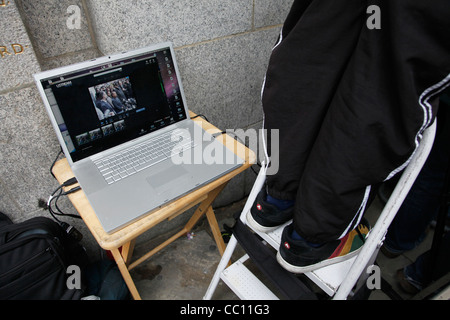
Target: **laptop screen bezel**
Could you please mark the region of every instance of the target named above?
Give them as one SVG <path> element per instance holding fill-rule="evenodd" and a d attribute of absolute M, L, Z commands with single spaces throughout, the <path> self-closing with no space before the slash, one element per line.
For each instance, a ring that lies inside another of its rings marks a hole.
<path fill-rule="evenodd" d="M 178 124 L 178 125 L 190 120 L 189 109 L 186 100 L 177 62 L 175 55 L 175 51 L 171 42 L 165 42 L 139 49 L 105 56 L 80 63 L 43 72 L 34 75 L 35 81 L 40 93 L 51 122 L 63 151 L 70 165 L 72 166 L 76 163 L 81 162 L 94 156 L 95 154 L 80 160 L 74 161 L 65 141 L 57 122 L 57 121 L 47 97 L 43 83 L 44 82 L 57 77 L 64 77 L 64 75 L 73 74 L 74 72 L 81 71 L 117 62 L 126 59 L 130 59 L 155 52 L 166 50 L 170 50 L 172 58 L 173 67 L 175 71 L 175 75 L 177 79 L 179 89 L 179 93 L 183 104 L 185 116 L 185 119 L 163 128 L 165 129 Z M 157 131 L 148 133 L 144 136 L 158 134 L 158 129 Z M 101 152 L 108 152 L 109 149 Z M 118 147 L 117 145 L 110 150 Z"/>

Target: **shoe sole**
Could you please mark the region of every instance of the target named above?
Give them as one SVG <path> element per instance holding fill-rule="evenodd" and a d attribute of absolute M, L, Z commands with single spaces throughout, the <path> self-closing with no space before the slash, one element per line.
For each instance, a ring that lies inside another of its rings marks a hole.
<path fill-rule="evenodd" d="M 313 271 L 327 266 L 345 261 L 350 259 L 357 255 L 362 248 L 362 246 L 356 250 L 346 255 L 330 259 L 327 259 L 311 265 L 305 266 L 296 266 L 289 263 L 281 256 L 280 252 L 278 252 L 276 257 L 278 262 L 283 268 L 292 273 L 301 274 Z"/>
<path fill-rule="evenodd" d="M 246 216 L 247 224 L 254 230 L 258 232 L 264 233 L 268 233 L 280 227 L 281 225 L 273 227 L 270 227 L 264 226 L 258 223 L 253 217 L 250 211 L 248 211 Z"/>

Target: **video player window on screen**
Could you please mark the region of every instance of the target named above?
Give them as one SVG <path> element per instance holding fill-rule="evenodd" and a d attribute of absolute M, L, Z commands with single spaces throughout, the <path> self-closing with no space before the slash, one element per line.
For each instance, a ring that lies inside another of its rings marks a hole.
<path fill-rule="evenodd" d="M 99 120 L 102 121 L 107 118 L 127 112 L 127 111 L 136 110 L 137 104 L 132 88 L 129 77 L 125 77 L 117 80 L 112 81 L 89 88 L 89 90 Z"/>
<path fill-rule="evenodd" d="M 128 141 L 177 121 L 183 120 L 184 110 L 178 84 L 173 73 L 170 56 L 164 55 L 154 56 L 127 64 L 112 65 L 101 70 L 78 77 L 69 78 L 65 81 L 52 86 L 53 92 L 64 120 L 65 126 L 75 146 L 72 156 L 76 159 L 81 159 L 124 142 Z"/>

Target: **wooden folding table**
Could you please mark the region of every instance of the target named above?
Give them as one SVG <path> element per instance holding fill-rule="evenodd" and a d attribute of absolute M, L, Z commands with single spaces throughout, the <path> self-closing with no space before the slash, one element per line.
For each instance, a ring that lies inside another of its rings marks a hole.
<path fill-rule="evenodd" d="M 100 246 L 104 249 L 111 252 L 126 283 L 134 299 L 141 299 L 139 293 L 129 272 L 132 269 L 171 243 L 191 230 L 203 215 L 206 215 L 221 256 L 226 248 L 212 207 L 213 202 L 231 179 L 251 166 L 256 160 L 256 156 L 252 151 L 230 136 L 223 134 L 216 138 L 245 161 L 243 165 L 231 172 L 177 200 L 149 213 L 127 226 L 113 233 L 106 233 L 100 223 L 82 190 L 69 195 L 69 199 L 82 218 Z M 192 208 L 198 206 L 189 221 L 180 231 L 158 246 L 154 248 L 137 260 L 131 263 L 131 259 L 136 238 L 145 232 L 167 219 L 170 220 Z M 53 168 L 53 172 L 59 183 L 63 183 L 74 176 L 66 159 L 60 159 Z M 220 130 L 198 116 L 194 121 L 212 134 L 222 132 Z M 195 117 L 195 114 L 191 113 L 191 117 Z M 67 189 L 75 187 L 71 186 Z"/>

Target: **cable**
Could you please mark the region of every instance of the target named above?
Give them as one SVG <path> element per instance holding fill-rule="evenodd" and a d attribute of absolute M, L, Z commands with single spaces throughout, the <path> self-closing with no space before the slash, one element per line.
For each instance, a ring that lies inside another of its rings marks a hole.
<path fill-rule="evenodd" d="M 56 179 L 55 175 L 53 173 L 53 168 L 57 161 L 59 157 L 63 152 L 62 148 L 61 148 L 53 162 L 50 168 L 50 172 L 52 176 Z"/>
<path fill-rule="evenodd" d="M 63 192 L 63 187 L 68 187 L 78 182 L 74 176 L 73 178 L 69 179 L 62 184 L 52 193 L 47 202 L 45 207 L 45 200 L 39 199 L 38 203 L 39 207 L 47 209 L 55 221 L 64 229 L 68 236 L 72 238 L 78 242 L 82 240 L 83 236 L 76 228 L 72 226 L 65 222 L 59 220 L 56 216 L 61 216 L 70 217 L 78 219 L 81 219 L 81 217 L 77 215 L 69 214 L 63 212 L 59 207 L 57 203 L 61 195 L 68 195 L 75 192 L 82 190 L 80 186 L 75 187 L 66 192 Z M 50 173 L 56 180 L 56 177 L 53 172 L 54 165 L 55 165 L 60 155 L 63 154 L 63 150 L 61 147 L 60 150 L 52 163 L 50 167 Z M 52 207 L 52 201 L 56 209 L 56 212 Z M 59 195 L 55 196 L 56 192 Z"/>
<path fill-rule="evenodd" d="M 221 135 L 226 134 L 230 134 L 230 133 L 234 135 L 234 139 L 247 147 L 248 147 L 238 136 L 237 134 L 232 131 L 221 131 L 223 132 L 219 132 L 211 135 L 215 138 L 216 138 Z"/>
<path fill-rule="evenodd" d="M 61 223 L 61 221 L 55 216 L 61 216 L 70 217 L 78 219 L 81 219 L 81 217 L 77 215 L 65 213 L 60 209 L 58 205 L 58 201 L 63 194 L 62 189 L 60 189 L 60 193 L 56 196 L 52 196 L 49 200 L 47 204 L 48 205 L 48 209 L 53 218 L 57 221 Z M 55 209 L 53 207 L 54 205 Z"/>
<path fill-rule="evenodd" d="M 60 209 L 58 205 L 58 201 L 61 196 L 65 196 L 78 191 L 82 188 L 78 186 L 73 188 L 66 192 L 63 191 L 63 187 L 67 187 L 77 183 L 76 177 L 69 179 L 62 184 L 52 193 L 47 202 L 47 208 L 54 219 L 60 223 L 63 223 L 55 216 L 65 216 L 74 218 L 81 219 L 81 217 L 77 215 L 69 214 L 65 213 Z M 52 209 L 54 205 L 55 209 Z"/>
<path fill-rule="evenodd" d="M 197 115 L 191 118 L 192 119 L 194 119 L 200 117 L 204 118 L 204 121 L 205 119 L 208 123 L 209 121 L 205 115 L 201 114 L 197 114 Z"/>
<path fill-rule="evenodd" d="M 65 187 L 70 186 L 78 182 L 76 178 L 74 177 L 72 178 L 71 178 L 64 182 L 61 186 L 61 187 Z"/>

